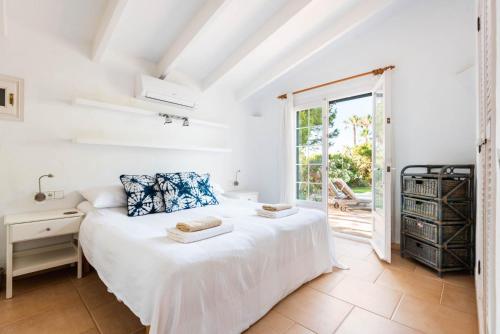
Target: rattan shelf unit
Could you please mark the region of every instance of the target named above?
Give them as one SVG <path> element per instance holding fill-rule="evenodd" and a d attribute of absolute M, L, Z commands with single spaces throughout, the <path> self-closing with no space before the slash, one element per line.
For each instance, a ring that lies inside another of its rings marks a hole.
<path fill-rule="evenodd" d="M 474 185 L 474 165 L 411 165 L 404 168 L 401 173 L 401 256 L 410 257 L 436 270 L 440 277 L 444 272 L 468 270 L 473 273 L 474 261 L 474 241 L 475 223 L 474 200 L 475 196 Z"/>

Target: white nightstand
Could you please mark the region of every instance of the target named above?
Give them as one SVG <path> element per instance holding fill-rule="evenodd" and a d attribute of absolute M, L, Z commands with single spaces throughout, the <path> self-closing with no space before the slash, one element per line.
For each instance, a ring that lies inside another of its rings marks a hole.
<path fill-rule="evenodd" d="M 255 191 L 241 190 L 235 190 L 233 191 L 229 191 L 224 193 L 224 195 L 230 198 L 245 200 L 256 202 L 258 202 L 259 193 Z"/>
<path fill-rule="evenodd" d="M 6 298 L 12 298 L 12 278 L 21 275 L 67 264 L 73 263 L 77 263 L 77 277 L 81 279 L 82 271 L 82 252 L 78 240 L 78 235 L 80 224 L 84 214 L 76 209 L 62 209 L 50 211 L 8 215 L 4 216 L 4 222 L 6 229 Z M 13 251 L 15 242 L 16 243 L 61 235 L 73 235 L 73 239 L 68 242 L 21 251 Z"/>

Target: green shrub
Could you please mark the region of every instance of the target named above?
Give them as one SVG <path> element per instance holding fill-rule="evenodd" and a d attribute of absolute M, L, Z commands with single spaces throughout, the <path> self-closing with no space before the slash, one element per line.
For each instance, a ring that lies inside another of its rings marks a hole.
<path fill-rule="evenodd" d="M 350 155 L 343 153 L 335 153 L 333 154 L 329 154 L 329 175 L 330 179 L 339 178 L 343 180 L 350 185 L 357 185 L 362 181 L 360 176 L 355 162 Z"/>
<path fill-rule="evenodd" d="M 348 123 L 349 127 L 353 126 L 354 142 L 354 146 L 348 148 L 343 152 L 329 154 L 328 160 L 329 168 L 328 175 L 330 179 L 339 178 L 343 180 L 351 187 L 367 187 L 371 186 L 372 174 L 372 144 L 368 141 L 370 134 L 370 128 L 372 121 L 370 116 L 364 118 L 357 116 L 352 116 Z M 296 133 L 298 162 L 297 171 L 298 180 L 302 182 L 308 181 L 317 183 L 321 182 L 321 170 L 317 164 L 321 164 L 322 158 L 321 154 L 311 154 L 310 150 L 306 150 L 306 146 L 315 148 L 315 152 L 321 151 L 322 137 L 322 112 L 321 108 L 304 109 L 303 111 L 297 113 L 297 124 L 298 128 Z M 339 130 L 335 125 L 337 113 L 337 103 L 331 103 L 328 112 L 328 142 L 330 147 L 333 146 L 335 141 L 339 134 Z M 356 145 L 357 126 L 362 129 L 361 136 L 365 139 L 365 143 Z"/>
<path fill-rule="evenodd" d="M 355 146 L 357 147 L 352 148 L 350 153 L 353 161 L 356 166 L 357 171 L 362 179 L 362 184 L 359 184 L 359 186 L 367 186 L 371 184 L 372 176 L 372 147 L 371 143 L 362 144 Z"/>
<path fill-rule="evenodd" d="M 370 186 L 372 177 L 371 173 L 372 163 L 371 165 L 372 153 L 371 143 L 361 144 L 351 149 L 346 149 L 344 152 L 329 154 L 329 179 L 339 178 L 345 181 L 350 187 L 366 187 Z M 308 161 L 303 161 L 304 164 L 311 163 L 319 163 L 321 160 L 321 155 L 317 154 L 309 157 Z M 307 179 L 307 167 L 298 171 L 301 176 L 301 179 Z M 319 182 L 319 175 L 316 176 L 316 173 L 310 173 L 310 177 L 316 179 L 310 181 Z"/>

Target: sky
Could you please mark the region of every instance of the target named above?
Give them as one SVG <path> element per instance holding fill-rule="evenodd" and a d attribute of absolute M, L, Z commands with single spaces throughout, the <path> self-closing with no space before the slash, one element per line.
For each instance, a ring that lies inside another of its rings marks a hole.
<path fill-rule="evenodd" d="M 337 110 L 338 110 L 335 124 L 339 131 L 339 135 L 335 140 L 335 144 L 329 148 L 329 153 L 344 151 L 345 146 L 353 146 L 353 134 L 352 127 L 346 127 L 345 122 L 350 116 L 356 115 L 363 117 L 372 114 L 372 96 L 337 103 Z M 362 139 L 359 135 L 361 129 L 358 128 L 358 143 L 362 141 Z"/>

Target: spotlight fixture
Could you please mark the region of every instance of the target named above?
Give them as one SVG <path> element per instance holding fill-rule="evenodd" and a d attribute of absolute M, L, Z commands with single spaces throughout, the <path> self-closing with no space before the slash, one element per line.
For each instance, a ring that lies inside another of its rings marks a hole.
<path fill-rule="evenodd" d="M 159 115 L 160 117 L 164 117 L 164 125 L 172 123 L 174 119 L 183 121 L 182 125 L 184 126 L 188 126 L 190 125 L 188 117 L 171 114 L 161 113 Z"/>

